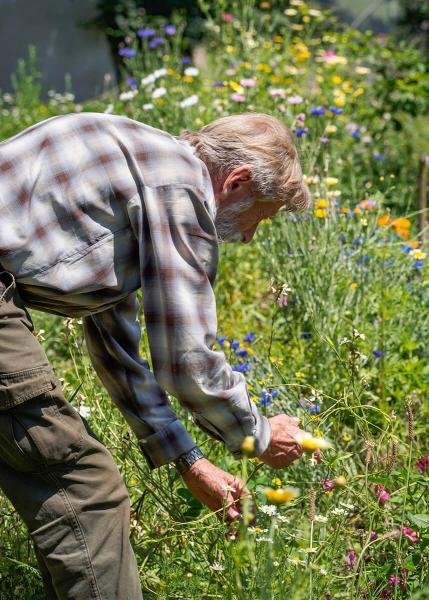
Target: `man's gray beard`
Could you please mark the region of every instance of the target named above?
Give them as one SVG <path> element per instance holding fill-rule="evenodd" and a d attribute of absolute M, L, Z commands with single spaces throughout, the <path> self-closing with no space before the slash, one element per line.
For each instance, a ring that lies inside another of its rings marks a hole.
<path fill-rule="evenodd" d="M 252 206 L 254 202 L 253 198 L 247 198 L 245 199 L 225 207 L 221 206 L 217 209 L 215 220 L 215 225 L 217 236 L 219 243 L 241 242 L 244 234 L 236 230 L 236 217 L 243 212 Z"/>

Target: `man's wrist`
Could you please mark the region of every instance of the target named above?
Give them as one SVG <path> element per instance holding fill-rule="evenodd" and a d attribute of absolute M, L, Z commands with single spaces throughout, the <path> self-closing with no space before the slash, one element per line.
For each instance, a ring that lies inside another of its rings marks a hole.
<path fill-rule="evenodd" d="M 174 461 L 175 466 L 181 475 L 184 475 L 192 466 L 197 460 L 205 457 L 199 448 L 195 446 L 194 448 L 180 456 L 179 458 Z"/>

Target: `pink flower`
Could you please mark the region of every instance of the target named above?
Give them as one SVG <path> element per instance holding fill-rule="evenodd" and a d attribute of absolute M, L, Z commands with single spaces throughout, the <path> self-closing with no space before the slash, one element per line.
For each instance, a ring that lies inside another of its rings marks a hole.
<path fill-rule="evenodd" d="M 284 98 L 286 94 L 285 90 L 281 88 L 273 88 L 269 90 L 269 93 L 272 97 L 277 98 Z"/>
<path fill-rule="evenodd" d="M 422 474 L 424 474 L 429 464 L 429 454 L 428 454 L 423 457 L 423 458 L 419 460 L 415 463 L 418 468 Z"/>
<path fill-rule="evenodd" d="M 246 99 L 244 95 L 238 93 L 234 93 L 231 95 L 231 99 L 236 102 L 238 103 L 242 103 L 245 102 Z"/>
<path fill-rule="evenodd" d="M 356 561 L 357 556 L 355 551 L 353 550 L 348 550 L 346 554 L 345 562 L 345 566 L 349 568 L 352 568 L 354 565 Z"/>
<path fill-rule="evenodd" d="M 331 491 L 335 486 L 335 482 L 333 480 L 327 479 L 323 479 L 319 481 L 323 486 L 323 491 L 327 493 Z"/>
<path fill-rule="evenodd" d="M 256 85 L 256 80 L 252 78 L 248 78 L 250 79 L 241 79 L 240 81 L 240 85 L 243 87 L 255 87 Z"/>
<path fill-rule="evenodd" d="M 301 96 L 297 95 L 296 96 L 292 96 L 288 98 L 286 100 L 288 104 L 299 104 L 303 102 L 303 98 Z"/>
<path fill-rule="evenodd" d="M 334 51 L 332 50 L 328 50 L 323 54 L 323 58 L 326 59 L 334 58 L 336 55 Z"/>
<path fill-rule="evenodd" d="M 376 484 L 376 489 L 375 493 L 379 500 L 379 503 L 383 506 L 386 501 L 390 499 L 390 493 L 387 492 L 382 485 L 378 484 L 377 486 Z"/>
<path fill-rule="evenodd" d="M 415 531 L 408 527 L 403 527 L 402 530 L 404 536 L 408 538 L 411 543 L 414 543 L 418 541 L 419 537 L 418 533 L 415 532 Z"/>
<path fill-rule="evenodd" d="M 306 118 L 306 117 L 305 113 L 301 113 L 303 112 L 299 113 L 296 117 L 296 121 L 299 121 L 304 122 Z"/>
<path fill-rule="evenodd" d="M 326 144 L 329 142 L 329 138 L 327 136 L 323 136 L 320 138 L 320 142 L 325 145 Z"/>
<path fill-rule="evenodd" d="M 232 22 L 234 18 L 233 14 L 229 13 L 223 13 L 222 17 L 224 21 L 225 22 L 229 23 Z"/>

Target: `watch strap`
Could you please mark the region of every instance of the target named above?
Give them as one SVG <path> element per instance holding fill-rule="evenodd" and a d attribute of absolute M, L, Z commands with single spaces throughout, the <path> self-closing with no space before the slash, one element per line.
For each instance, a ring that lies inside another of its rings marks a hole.
<path fill-rule="evenodd" d="M 187 472 L 194 463 L 198 460 L 205 457 L 201 451 L 198 447 L 194 447 L 194 448 L 180 456 L 179 458 L 174 461 L 175 466 L 181 475 Z"/>

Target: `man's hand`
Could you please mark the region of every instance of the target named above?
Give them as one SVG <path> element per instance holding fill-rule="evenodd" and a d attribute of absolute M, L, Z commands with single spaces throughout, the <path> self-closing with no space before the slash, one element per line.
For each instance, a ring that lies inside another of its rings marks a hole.
<path fill-rule="evenodd" d="M 238 478 L 222 470 L 215 466 L 206 459 L 203 458 L 196 461 L 187 472 L 183 475 L 183 479 L 186 485 L 193 495 L 196 498 L 216 513 L 219 519 L 224 513 L 227 521 L 232 521 L 240 517 L 241 512 L 240 499 L 249 494 L 242 481 Z"/>
<path fill-rule="evenodd" d="M 265 452 L 258 457 L 261 460 L 274 469 L 278 469 L 289 466 L 295 460 L 301 457 L 304 451 L 296 439 L 297 434 L 304 432 L 298 428 L 299 419 L 295 417 L 290 417 L 284 414 L 270 417 L 269 421 L 271 426 L 272 434 L 270 443 Z"/>

